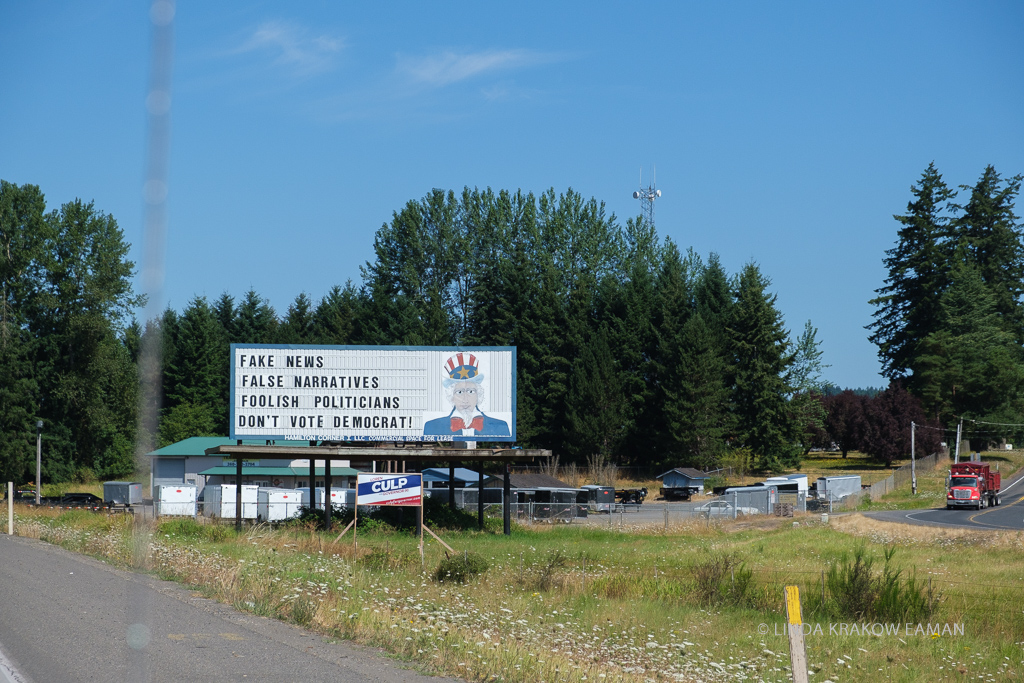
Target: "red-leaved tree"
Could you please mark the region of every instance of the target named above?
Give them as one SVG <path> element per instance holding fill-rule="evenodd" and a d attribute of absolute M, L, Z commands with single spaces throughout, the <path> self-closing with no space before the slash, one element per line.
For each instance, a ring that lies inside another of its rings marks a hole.
<path fill-rule="evenodd" d="M 938 423 L 926 417 L 920 401 L 909 393 L 897 382 L 893 382 L 887 389 L 864 403 L 864 430 L 859 448 L 876 460 L 885 463 L 889 468 L 895 460 L 908 458 L 910 454 L 911 428 L 912 422 L 925 428 L 917 430 L 915 442 L 916 456 L 922 457 L 938 451 L 940 443 Z"/>

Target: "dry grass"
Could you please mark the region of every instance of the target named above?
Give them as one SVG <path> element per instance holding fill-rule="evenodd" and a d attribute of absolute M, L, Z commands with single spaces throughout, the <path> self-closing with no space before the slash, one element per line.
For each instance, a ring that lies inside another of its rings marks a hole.
<path fill-rule="evenodd" d="M 887 544 L 931 544 L 941 546 L 955 544 L 977 546 L 992 548 L 1024 550 L 1024 531 L 975 530 L 963 528 L 944 528 L 882 521 L 867 517 L 859 513 L 851 513 L 831 517 L 830 522 L 835 529 L 854 536 L 871 539 L 873 542 Z"/>
<path fill-rule="evenodd" d="M 993 609 L 994 604 L 1019 604 L 1024 593 L 1020 556 L 1024 534 L 910 527 L 867 519 L 857 514 L 833 516 L 831 525 L 821 525 L 818 517 L 741 519 L 735 521 L 673 520 L 667 531 L 662 523 L 613 529 L 552 526 L 515 530 L 512 538 L 480 533 L 446 533 L 446 542 L 486 558 L 492 568 L 476 581 L 458 587 L 429 580 L 443 553 L 435 542 L 428 543 L 426 562 L 421 566 L 414 537 L 361 535 L 358 550 L 349 536 L 333 545 L 334 537 L 301 528 L 280 529 L 258 526 L 238 536 L 229 528 L 196 524 L 132 525 L 101 515 L 19 511 L 18 531 L 135 566 L 146 566 L 240 609 L 293 622 L 315 631 L 380 647 L 432 670 L 473 680 L 602 682 L 788 680 L 785 637 L 759 631 L 759 625 L 782 624 L 781 588 L 796 582 L 803 592 L 816 590 L 820 572 L 861 544 L 877 557 L 884 547 L 898 546 L 900 567 L 935 582 L 944 597 L 936 622 L 966 624 L 967 635 L 954 638 L 881 638 L 864 635 L 809 636 L 808 655 L 817 681 L 897 680 L 902 681 L 964 680 L 951 667 L 966 667 L 974 678 L 1013 680 L 1024 665 L 1019 643 L 1024 626 L 1019 610 Z M 754 572 L 749 596 L 736 604 L 711 604 L 695 578 L 697 569 L 718 556 Z M 145 565 L 124 550 L 134 543 L 145 550 Z"/>

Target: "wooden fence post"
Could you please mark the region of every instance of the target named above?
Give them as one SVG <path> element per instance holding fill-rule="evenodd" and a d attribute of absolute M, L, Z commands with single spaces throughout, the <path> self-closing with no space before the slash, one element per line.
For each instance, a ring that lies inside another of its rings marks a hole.
<path fill-rule="evenodd" d="M 789 643 L 793 683 L 808 683 L 807 664 L 799 592 L 799 586 L 785 586 L 785 593 L 787 613 L 787 631 Z"/>

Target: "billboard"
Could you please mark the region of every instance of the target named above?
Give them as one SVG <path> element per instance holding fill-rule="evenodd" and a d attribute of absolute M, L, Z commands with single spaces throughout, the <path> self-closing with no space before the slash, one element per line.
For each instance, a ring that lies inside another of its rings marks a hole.
<path fill-rule="evenodd" d="M 516 363 L 515 347 L 432 347 L 256 345 L 231 344 L 230 438 L 235 439 L 271 439 L 331 441 L 515 441 Z"/>
<path fill-rule="evenodd" d="M 420 506 L 422 502 L 422 486 L 420 474 L 380 474 L 362 473 L 357 476 L 357 486 L 356 505 L 391 506 Z"/>

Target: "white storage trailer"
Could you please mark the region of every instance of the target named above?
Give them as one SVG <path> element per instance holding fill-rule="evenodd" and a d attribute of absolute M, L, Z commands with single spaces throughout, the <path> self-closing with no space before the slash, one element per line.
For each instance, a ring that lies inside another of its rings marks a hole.
<path fill-rule="evenodd" d="M 861 479 L 860 475 L 844 475 L 840 476 L 822 477 L 817 479 L 816 485 L 817 497 L 820 500 L 826 500 L 838 501 L 847 496 L 852 494 L 859 493 L 861 489 Z"/>
<path fill-rule="evenodd" d="M 122 505 L 129 506 L 143 503 L 142 488 L 142 484 L 138 482 L 116 481 L 104 482 L 104 502 L 116 505 Z"/>
<path fill-rule="evenodd" d="M 331 501 L 332 505 L 351 509 L 355 504 L 355 489 L 336 488 L 332 486 L 331 491 Z M 324 505 L 325 487 L 318 487 L 314 489 L 312 495 L 309 487 L 297 489 L 303 493 L 306 506 L 311 506 L 311 501 L 315 501 L 312 505 L 319 509 L 323 509 Z"/>
<path fill-rule="evenodd" d="M 236 485 L 230 484 L 208 485 L 204 489 L 204 497 L 203 512 L 204 516 L 226 519 L 236 519 Z M 258 490 L 258 485 L 246 485 L 242 484 L 242 519 L 256 519 L 257 514 Z"/>
<path fill-rule="evenodd" d="M 765 480 L 765 484 L 770 485 L 777 485 L 781 487 L 790 486 L 796 483 L 796 493 L 806 496 L 808 491 L 808 479 L 806 474 L 791 474 L 779 476 L 770 477 Z M 792 489 L 783 489 L 779 489 L 792 491 Z"/>
<path fill-rule="evenodd" d="M 302 490 L 294 489 L 270 488 L 259 488 L 257 495 L 257 518 L 261 521 L 274 522 L 297 517 L 302 507 L 306 505 Z"/>
<path fill-rule="evenodd" d="M 174 484 L 170 485 L 159 485 L 154 488 L 154 507 L 156 516 L 186 516 L 195 517 L 197 513 L 197 504 L 198 486 L 191 484 Z"/>

